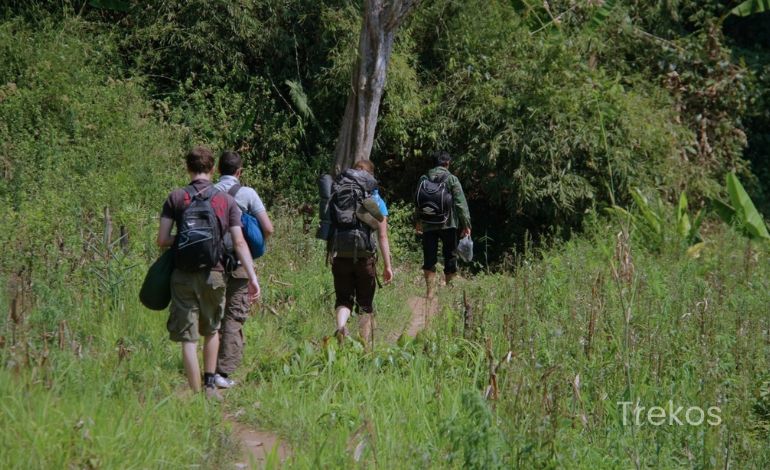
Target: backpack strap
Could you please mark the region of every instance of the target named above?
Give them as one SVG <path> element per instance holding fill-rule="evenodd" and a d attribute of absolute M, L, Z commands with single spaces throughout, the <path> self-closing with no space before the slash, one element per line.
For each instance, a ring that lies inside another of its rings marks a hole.
<path fill-rule="evenodd" d="M 443 178 L 439 177 L 433 178 L 434 179 L 428 178 L 433 182 L 441 184 L 442 183 L 446 183 L 451 175 L 447 170 L 443 176 Z"/>
<path fill-rule="evenodd" d="M 228 190 L 228 194 L 234 198 L 239 190 L 240 190 L 242 186 L 238 183 L 236 183 Z"/>
<path fill-rule="evenodd" d="M 192 184 L 186 186 L 183 188 L 189 197 L 190 203 L 196 198 L 205 200 L 210 198 L 218 192 L 213 185 L 209 186 L 198 192 Z M 205 196 L 204 194 L 208 192 Z"/>

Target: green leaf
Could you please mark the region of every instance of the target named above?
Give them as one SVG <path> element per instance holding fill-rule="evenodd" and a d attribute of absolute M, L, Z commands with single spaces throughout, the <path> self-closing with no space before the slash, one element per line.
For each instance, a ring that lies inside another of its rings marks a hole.
<path fill-rule="evenodd" d="M 699 230 L 705 217 L 706 211 L 700 209 L 696 214 L 694 218 L 690 232 L 688 236 L 688 243 L 693 243 L 698 241 L 702 238 L 700 236 Z"/>
<path fill-rule="evenodd" d="M 716 199 L 710 200 L 710 207 L 719 217 L 722 221 L 729 225 L 733 225 L 735 222 L 736 212 L 734 208 L 728 204 Z"/>
<path fill-rule="evenodd" d="M 747 0 L 734 7 L 729 13 L 737 16 L 744 17 L 763 12 L 770 11 L 770 0 Z"/>
<path fill-rule="evenodd" d="M 677 231 L 680 237 L 686 239 L 691 235 L 691 228 L 692 228 L 687 211 L 688 205 L 688 201 L 685 193 L 681 192 L 676 214 L 677 222 Z"/>
<path fill-rule="evenodd" d="M 653 231 L 655 235 L 660 236 L 662 233 L 662 224 L 660 216 L 654 211 L 644 195 L 638 188 L 634 188 L 631 192 L 631 195 L 640 211 L 649 228 Z"/>
<path fill-rule="evenodd" d="M 290 89 L 290 96 L 294 105 L 303 117 L 315 121 L 315 117 L 311 109 L 308 104 L 308 100 L 301 83 L 290 80 L 286 80 L 285 83 Z"/>
<path fill-rule="evenodd" d="M 737 177 L 732 171 L 727 176 L 727 187 L 732 203 L 736 210 L 736 218 L 741 225 L 745 233 L 751 238 L 760 238 L 770 240 L 770 235 L 763 219 Z"/>
<path fill-rule="evenodd" d="M 605 0 L 601 6 L 597 8 L 591 20 L 591 24 L 595 27 L 600 27 L 606 20 L 610 15 L 612 11 L 615 6 L 617 0 Z"/>

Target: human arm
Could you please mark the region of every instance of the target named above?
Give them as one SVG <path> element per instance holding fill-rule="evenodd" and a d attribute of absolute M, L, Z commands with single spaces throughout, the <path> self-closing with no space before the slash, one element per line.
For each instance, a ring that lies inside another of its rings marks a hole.
<path fill-rule="evenodd" d="M 266 211 L 262 211 L 255 216 L 258 221 L 264 238 L 266 240 L 270 238 L 274 232 L 274 228 L 270 219 Z"/>
<path fill-rule="evenodd" d="M 461 237 L 469 236 L 471 233 L 471 222 L 469 209 L 462 186 L 457 177 L 451 175 L 451 190 L 453 198 L 454 206 L 458 219 L 460 234 Z"/>
<path fill-rule="evenodd" d="M 380 249 L 381 249 L 384 266 L 383 279 L 386 284 L 392 281 L 393 275 L 388 234 L 387 217 L 385 217 L 382 222 L 378 222 L 378 238 Z"/>
<path fill-rule="evenodd" d="M 161 216 L 160 221 L 158 232 L 156 240 L 157 245 L 162 248 L 167 248 L 173 245 L 175 240 L 175 236 L 171 234 L 171 231 L 175 220 L 165 217 Z"/>
<path fill-rule="evenodd" d="M 261 293 L 261 289 L 258 282 L 250 252 L 246 241 L 243 235 L 241 227 L 237 226 L 229 227 L 235 251 L 238 259 L 247 272 L 249 283 L 248 288 L 250 301 L 254 301 L 260 298 Z"/>
<path fill-rule="evenodd" d="M 249 195 L 248 212 L 258 220 L 264 239 L 267 240 L 274 232 L 274 228 L 270 218 L 269 217 L 263 202 L 257 193 L 253 188 L 248 188 L 252 191 Z"/>

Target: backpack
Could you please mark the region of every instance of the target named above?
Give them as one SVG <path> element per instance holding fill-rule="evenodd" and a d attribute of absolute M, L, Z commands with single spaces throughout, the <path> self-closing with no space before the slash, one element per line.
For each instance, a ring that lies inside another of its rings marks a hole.
<path fill-rule="evenodd" d="M 242 211 L 241 221 L 243 234 L 251 253 L 253 260 L 263 256 L 266 251 L 266 245 L 262 231 L 258 219 L 246 211 Z M 234 184 L 227 192 L 234 198 L 242 186 L 239 184 Z M 232 250 L 232 242 L 230 238 L 231 252 Z"/>
<path fill-rule="evenodd" d="M 217 217 L 211 203 L 212 198 L 220 191 L 211 186 L 198 193 L 191 184 L 183 189 L 190 197 L 190 202 L 181 215 L 178 224 L 175 251 L 175 267 L 185 271 L 195 271 L 212 268 L 220 262 L 223 250 L 221 228 Z"/>
<path fill-rule="evenodd" d="M 367 171 L 350 169 L 340 174 L 333 182 L 331 195 L 328 205 L 329 218 L 332 230 L 329 242 L 329 251 L 333 257 L 352 258 L 356 259 L 360 256 L 367 257 L 374 256 L 377 248 L 372 229 L 369 225 L 361 221 L 357 214 L 366 199 L 370 198 L 373 190 L 377 188 L 377 182 Z"/>
<path fill-rule="evenodd" d="M 327 174 L 323 174 L 318 178 L 317 182 L 319 194 L 319 225 L 316 232 L 316 238 L 326 241 L 330 241 L 332 234 L 332 229 L 329 211 L 330 201 L 332 192 L 332 188 L 334 181 L 331 175 Z"/>
<path fill-rule="evenodd" d="M 264 255 L 266 251 L 266 245 L 262 231 L 258 219 L 247 212 L 242 210 L 241 220 L 243 236 L 249 248 L 252 258 L 256 259 Z M 224 257 L 226 271 L 231 272 L 237 268 L 238 261 L 230 233 L 224 235 L 224 247 L 225 253 Z M 240 184 L 235 184 L 227 191 L 233 198 L 242 187 Z"/>
<path fill-rule="evenodd" d="M 447 171 L 443 177 L 440 176 L 433 179 L 423 176 L 420 181 L 416 194 L 417 213 L 422 223 L 442 225 L 448 221 L 453 204 L 453 197 L 447 186 L 447 182 L 450 175 Z"/>

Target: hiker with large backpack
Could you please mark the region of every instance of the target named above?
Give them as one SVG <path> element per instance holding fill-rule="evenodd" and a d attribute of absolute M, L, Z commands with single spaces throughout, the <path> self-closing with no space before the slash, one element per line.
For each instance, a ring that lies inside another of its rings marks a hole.
<path fill-rule="evenodd" d="M 451 157 L 447 151 L 438 151 L 434 157 L 436 166 L 420 178 L 416 194 L 416 231 L 422 234 L 422 243 L 424 262 L 422 267 L 426 284 L 426 297 L 433 299 L 439 239 L 442 243 L 442 251 L 444 263 L 445 282 L 448 286 L 457 273 L 457 256 L 456 251 L 459 239 L 471 236 L 471 222 L 469 210 L 462 186 L 458 178 L 448 170 Z"/>
<path fill-rule="evenodd" d="M 236 258 L 233 253 L 226 253 L 226 257 L 233 264 L 226 274 L 226 299 L 225 310 L 220 330 L 219 349 L 214 383 L 218 388 L 230 388 L 236 384 L 230 376 L 241 363 L 243 355 L 243 325 L 249 316 L 250 306 L 248 288 L 248 277 L 246 269 Z M 219 158 L 218 167 L 221 178 L 216 184 L 215 188 L 232 196 L 242 212 L 241 220 L 244 233 L 252 258 L 256 259 L 264 254 L 266 241 L 273 233 L 273 226 L 262 201 L 254 188 L 240 185 L 240 179 L 243 169 L 242 158 L 237 152 L 224 151 Z M 226 237 L 225 250 L 232 251 L 232 245 Z"/>
<path fill-rule="evenodd" d="M 204 337 L 203 357 L 204 361 L 204 371 L 203 380 L 207 397 L 221 399 L 214 383 L 214 378 L 219 344 L 218 333 L 225 306 L 225 282 L 223 260 L 223 236 L 228 232 L 232 238 L 237 256 L 247 273 L 249 302 L 255 301 L 260 296 L 260 289 L 247 244 L 241 230 L 241 212 L 233 198 L 226 193 L 218 191 L 211 182 L 214 168 L 214 158 L 212 152 L 204 147 L 196 147 L 186 155 L 186 165 L 191 181 L 187 186 L 172 191 L 163 205 L 156 243 L 161 247 L 171 247 L 174 251 L 174 270 L 171 276 L 171 299 L 167 328 L 171 340 L 181 343 L 184 368 L 191 389 L 196 392 L 201 391 L 201 379 L 197 353 L 197 343 L 200 335 Z M 176 235 L 171 233 L 176 225 Z"/>
<path fill-rule="evenodd" d="M 341 343 L 349 335 L 346 324 L 354 308 L 359 315 L 359 331 L 366 346 L 373 343 L 374 317 L 373 300 L 377 283 L 376 260 L 379 251 L 383 260 L 383 280 L 387 285 L 393 277 L 387 226 L 387 206 L 378 193 L 378 185 L 373 175 L 375 166 L 368 160 L 358 161 L 351 169 L 341 172 L 330 186 L 330 193 L 321 198 L 327 202 L 323 208 L 322 221 L 328 213 L 328 231 L 323 231 L 322 237 L 327 240 L 327 252 L 332 265 L 335 292 L 336 330 L 335 334 Z"/>

